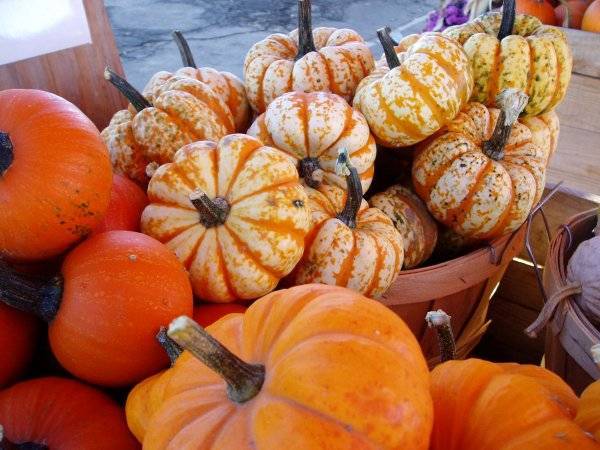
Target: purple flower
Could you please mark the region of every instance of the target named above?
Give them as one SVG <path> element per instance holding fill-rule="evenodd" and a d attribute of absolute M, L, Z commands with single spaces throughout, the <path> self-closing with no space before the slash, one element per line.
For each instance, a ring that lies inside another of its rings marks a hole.
<path fill-rule="evenodd" d="M 428 15 L 424 30 L 425 31 L 441 31 L 450 26 L 462 24 L 468 21 L 468 16 L 463 13 L 466 1 L 452 1 L 439 11 L 433 11 Z"/>

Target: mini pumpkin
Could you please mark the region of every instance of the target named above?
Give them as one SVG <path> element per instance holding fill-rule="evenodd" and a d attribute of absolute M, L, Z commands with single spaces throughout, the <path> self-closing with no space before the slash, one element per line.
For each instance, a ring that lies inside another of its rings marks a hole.
<path fill-rule="evenodd" d="M 363 191 L 368 189 L 373 178 L 376 153 L 376 145 L 367 123 L 361 113 L 353 109 L 340 97 L 334 94 L 320 92 L 314 93 L 293 92 L 282 95 L 271 103 L 264 114 L 258 117 L 247 133 L 257 138 L 266 144 L 277 148 L 289 155 L 296 165 L 304 184 L 317 189 L 322 183 L 346 188 L 346 180 L 335 173 L 335 165 L 339 149 L 344 148 L 348 151 L 352 162 L 359 174 Z"/>
<path fill-rule="evenodd" d="M 432 414 L 427 367 L 416 339 L 401 319 L 384 306 L 347 289 L 322 285 L 307 285 L 274 292 L 258 300 L 243 314 L 230 314 L 205 330 L 187 318 L 179 318 L 170 325 L 168 335 L 186 350 L 171 369 L 169 382 L 163 385 L 163 401 L 150 420 L 143 438 L 144 448 L 148 450 L 171 448 L 219 449 L 226 450 L 299 448 L 306 449 L 388 449 L 405 448 L 423 450 L 428 448 Z"/>
<path fill-rule="evenodd" d="M 351 288 L 370 297 L 378 297 L 386 291 L 398 275 L 403 263 L 403 244 L 402 237 L 390 219 L 377 208 L 370 208 L 362 196 L 362 192 L 356 169 L 350 164 L 346 153 L 342 148 L 337 162 L 338 174 L 347 177 L 347 192 L 337 187 L 323 185 L 318 191 L 307 187 L 309 203 L 312 213 L 312 228 L 306 238 L 304 254 L 288 281 L 295 284 L 316 283 L 323 283 Z"/>
<path fill-rule="evenodd" d="M 423 140 L 437 131 L 452 120 L 471 96 L 473 82 L 469 61 L 461 46 L 451 39 L 439 33 L 425 33 L 404 52 L 398 58 L 388 31 L 384 27 L 377 32 L 384 49 L 389 68 L 381 67 L 363 79 L 357 89 L 353 106 L 362 112 L 379 144 L 394 148 L 410 146 Z"/>
<path fill-rule="evenodd" d="M 413 163 L 412 173 L 415 190 L 427 205 L 429 210 L 436 219 L 462 236 L 478 239 L 490 239 L 515 230 L 525 221 L 531 209 L 539 200 L 543 192 L 545 180 L 545 170 L 548 158 L 547 151 L 534 145 L 531 130 L 517 121 L 518 114 L 527 102 L 527 96 L 520 91 L 509 89 L 500 94 L 497 103 L 503 106 L 501 111 L 476 103 L 471 103 L 446 127 L 444 131 L 422 145 Z"/>
<path fill-rule="evenodd" d="M 254 299 L 273 290 L 281 278 L 291 271 L 302 255 L 305 236 L 311 224 L 306 195 L 299 181 L 296 169 L 289 158 L 278 150 L 265 146 L 258 139 L 236 133 L 222 139 L 218 143 L 202 141 L 185 146 L 178 151 L 172 163 L 161 166 L 152 177 L 148 189 L 150 204 L 143 213 L 141 222 L 142 230 L 165 244 L 173 251 L 188 270 L 195 294 L 201 299 L 214 302 L 229 302 L 239 299 Z"/>
<path fill-rule="evenodd" d="M 594 32 L 600 33 L 600 0 L 595 0 L 590 4 L 586 10 L 582 19 L 581 28 L 583 31 Z"/>
<path fill-rule="evenodd" d="M 551 3 L 547 0 L 515 0 L 516 10 L 517 13 L 535 17 L 540 20 L 543 24 L 550 25 L 558 25 L 554 9 Z"/>
<path fill-rule="evenodd" d="M 249 101 L 255 111 L 262 113 L 273 100 L 283 94 L 290 91 L 312 92 L 323 91 L 335 93 L 351 101 L 358 84 L 374 67 L 373 57 L 367 45 L 359 34 L 353 30 L 322 27 L 311 30 L 311 0 L 299 0 L 298 29 L 293 31 L 288 35 L 278 33 L 270 35 L 252 46 L 245 58 L 244 65 L 244 81 Z"/>
<path fill-rule="evenodd" d="M 102 136 L 109 149 L 114 172 L 128 176 L 144 186 L 148 179 L 146 168 L 149 163 L 163 164 L 169 162 L 180 147 L 191 142 L 206 139 L 215 141 L 228 134 L 233 132 L 235 128 L 234 119 L 229 108 L 222 98 L 207 84 L 189 77 L 173 76 L 158 84 L 152 91 L 152 104 L 125 80 L 107 68 L 104 77 L 115 86 L 131 103 L 131 108 L 117 112 L 102 132 Z"/>
<path fill-rule="evenodd" d="M 565 34 L 556 27 L 544 25 L 536 17 L 519 14 L 515 16 L 515 7 L 514 0 L 506 0 L 504 4 L 504 13 L 492 12 L 484 15 L 466 24 L 445 29 L 444 34 L 455 39 L 463 45 L 471 63 L 475 84 L 471 100 L 491 106 L 498 106 L 495 101 L 498 94 L 509 87 L 524 91 L 530 98 L 523 112 L 527 116 L 536 116 L 553 110 L 563 99 L 570 81 L 572 65 L 572 56 Z"/>
<path fill-rule="evenodd" d="M 557 147 L 560 128 L 558 116 L 555 111 L 553 111 L 534 117 L 524 117 L 519 119 L 519 122 L 523 124 L 529 128 L 532 134 L 532 142 L 537 146 L 543 149 L 548 154 L 550 159 L 555 152 Z"/>

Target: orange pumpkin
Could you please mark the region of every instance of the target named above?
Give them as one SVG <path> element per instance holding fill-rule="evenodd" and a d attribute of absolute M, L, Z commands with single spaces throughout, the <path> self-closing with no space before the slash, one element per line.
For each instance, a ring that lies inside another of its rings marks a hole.
<path fill-rule="evenodd" d="M 310 92 L 322 91 L 336 93 L 351 102 L 358 84 L 374 67 L 373 57 L 368 46 L 360 35 L 353 30 L 322 27 L 311 30 L 311 7 L 310 0 L 299 0 L 298 29 L 287 35 L 277 33 L 269 36 L 252 46 L 245 58 L 244 65 L 244 80 L 248 98 L 253 109 L 259 113 L 263 113 L 271 101 L 285 93 L 293 91 Z"/>
<path fill-rule="evenodd" d="M 369 208 L 367 202 L 363 200 L 361 187 L 356 169 L 350 165 L 346 152 L 342 150 L 337 160 L 338 174 L 346 177 L 348 185 L 347 192 L 337 187 L 323 185 L 318 191 L 307 187 L 309 202 L 312 213 L 312 229 L 306 238 L 304 255 L 288 280 L 294 284 L 319 283 L 348 287 L 371 297 L 377 297 L 383 294 L 393 282 L 401 269 L 403 261 L 403 246 L 402 237 L 390 219 L 377 208 Z"/>
<path fill-rule="evenodd" d="M 188 269 L 195 294 L 201 299 L 214 302 L 230 302 L 239 299 L 254 299 L 273 290 L 281 278 L 289 273 L 301 257 L 310 221 L 306 195 L 299 181 L 297 172 L 291 161 L 284 153 L 263 144 L 250 136 L 235 134 L 221 139 L 218 144 L 207 141 L 197 142 L 181 148 L 174 157 L 173 163 L 161 166 L 152 177 L 148 189 L 150 204 L 143 213 L 141 223 L 142 230 L 167 245 Z"/>
<path fill-rule="evenodd" d="M 396 148 L 410 146 L 423 140 L 437 131 L 453 119 L 470 97 L 473 87 L 473 81 L 469 61 L 461 46 L 453 40 L 439 33 L 425 33 L 399 57 L 394 50 L 393 42 L 387 30 L 383 28 L 377 32 L 384 49 L 389 68 L 381 67 L 362 80 L 358 87 L 353 106 L 363 113 L 378 143 L 386 147 Z"/>
<path fill-rule="evenodd" d="M 543 23 L 549 25 L 560 25 L 557 21 L 553 6 L 546 0 L 516 0 L 516 12 L 520 14 L 524 14 L 536 17 Z"/>
<path fill-rule="evenodd" d="M 146 168 L 149 162 L 161 164 L 170 162 L 176 151 L 183 145 L 200 140 L 217 140 L 235 130 L 234 118 L 229 108 L 222 98 L 207 84 L 192 78 L 177 76 L 173 76 L 160 83 L 152 91 L 152 103 L 122 78 L 107 68 L 104 76 L 132 103 L 130 109 L 120 111 L 115 114 L 107 127 L 102 132 L 102 137 L 110 152 L 114 172 L 125 175 L 141 184 L 145 184 L 148 179 Z"/>
<path fill-rule="evenodd" d="M 74 380 L 55 377 L 47 377 L 24 381 L 0 392 L 0 422 L 2 426 L 1 443 L 3 449 L 43 450 L 47 449 L 74 450 L 135 450 L 141 448 L 127 428 L 123 411 L 115 402 L 102 392 Z"/>
<path fill-rule="evenodd" d="M 600 0 L 595 0 L 588 6 L 582 19 L 581 29 L 584 31 L 595 32 L 600 33 Z"/>
<path fill-rule="evenodd" d="M 0 388 L 12 381 L 23 372 L 33 355 L 38 333 L 38 323 L 35 317 L 8 307 L 0 302 L 0 348 L 3 354 L 0 366 Z"/>
<path fill-rule="evenodd" d="M 334 94 L 320 92 L 314 93 L 293 92 L 282 95 L 271 103 L 264 114 L 258 117 L 247 133 L 257 138 L 267 145 L 280 149 L 291 157 L 296 165 L 304 184 L 317 189 L 322 183 L 346 188 L 345 178 L 335 174 L 335 164 L 340 147 L 348 151 L 352 163 L 358 171 L 363 191 L 368 189 L 373 178 L 376 147 L 374 139 L 362 114 L 352 108 L 340 97 Z"/>
<path fill-rule="evenodd" d="M 593 435 L 598 443 L 600 443 L 600 381 L 595 381 L 584 390 L 581 395 L 579 405 L 575 419 L 575 422 L 582 428 Z"/>
<path fill-rule="evenodd" d="M 415 338 L 401 319 L 384 306 L 347 289 L 322 285 L 307 285 L 271 293 L 251 305 L 245 314 L 230 314 L 205 330 L 186 318 L 179 318 L 170 325 L 169 335 L 186 350 L 166 373 L 171 373 L 168 383 L 163 383 L 163 399 L 144 432 L 143 441 L 145 450 L 172 448 L 217 449 L 279 449 L 283 448 L 374 449 L 408 448 L 414 450 L 428 449 L 432 413 L 427 366 Z"/>
<path fill-rule="evenodd" d="M 131 384 L 156 372 L 166 365 L 166 357 L 154 338 L 158 328 L 180 314 L 192 314 L 193 302 L 192 292 L 185 270 L 168 248 L 146 235 L 127 231 L 109 231 L 88 239 L 67 255 L 59 275 L 50 280 L 21 276 L 5 267 L 0 267 L 0 284 L 3 288 L 3 301 L 11 306 L 37 314 L 49 323 L 49 340 L 52 351 L 63 367 L 76 376 L 91 383 L 108 386 L 119 386 Z"/>
<path fill-rule="evenodd" d="M 13 89 L 0 92 L 0 209 L 2 216 L 0 223 L 0 257 L 16 260 L 35 260 L 46 259 L 64 252 L 67 248 L 88 235 L 99 224 L 108 207 L 111 183 L 111 170 L 107 152 L 93 123 L 71 103 L 51 93 L 28 89 Z"/>
<path fill-rule="evenodd" d="M 416 191 L 436 219 L 462 236 L 479 239 L 490 239 L 515 230 L 525 221 L 531 209 L 538 201 L 543 193 L 548 152 L 533 143 L 531 130 L 516 120 L 528 97 L 518 90 L 506 90 L 499 96 L 498 103 L 503 105 L 501 111 L 476 103 L 470 103 L 440 134 L 423 144 L 413 163 L 413 183 Z"/>
<path fill-rule="evenodd" d="M 228 314 L 235 313 L 241 313 L 246 312 L 247 306 L 234 303 L 229 303 L 225 304 L 201 304 L 194 307 L 193 320 L 205 328 Z"/>

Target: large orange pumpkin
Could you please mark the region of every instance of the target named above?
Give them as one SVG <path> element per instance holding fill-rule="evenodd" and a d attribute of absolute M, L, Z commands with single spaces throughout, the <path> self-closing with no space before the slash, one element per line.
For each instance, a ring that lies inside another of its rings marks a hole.
<path fill-rule="evenodd" d="M 575 419 L 575 422 L 582 428 L 593 435 L 598 443 L 600 443 L 600 380 L 597 380 L 588 386 L 581 394 L 579 405 Z"/>
<path fill-rule="evenodd" d="M 272 34 L 252 46 L 245 58 L 244 65 L 244 80 L 248 98 L 254 110 L 260 113 L 264 112 L 269 103 L 284 93 L 293 91 L 310 92 L 322 91 L 336 93 L 351 102 L 358 84 L 374 67 L 373 57 L 368 46 L 360 35 L 353 30 L 322 27 L 311 30 L 311 7 L 310 0 L 298 0 L 299 10 L 298 15 L 299 27 L 288 35 L 280 34 Z"/>
<path fill-rule="evenodd" d="M 531 209 L 538 201 L 543 193 L 545 178 L 545 170 L 548 159 L 547 147 L 543 149 L 534 145 L 531 130 L 516 120 L 527 99 L 521 91 L 506 90 L 497 101 L 504 106 L 501 112 L 478 103 L 470 103 L 440 134 L 423 144 L 414 161 L 412 170 L 414 187 L 418 195 L 424 200 L 433 216 L 439 221 L 462 236 L 480 239 L 489 239 L 513 231 L 525 221 Z"/>
<path fill-rule="evenodd" d="M 383 305 L 347 289 L 322 285 L 307 285 L 272 293 L 255 302 L 245 314 L 230 314 L 204 330 L 186 317 L 173 321 L 168 334 L 186 350 L 166 373 L 171 373 L 167 382 L 162 383 L 162 400 L 143 433 L 144 449 L 149 450 L 171 448 L 217 449 L 225 450 L 298 448 L 303 449 L 398 449 L 424 450 L 428 448 L 432 414 L 427 366 L 415 338 L 401 319 Z"/>
<path fill-rule="evenodd" d="M 543 24 L 550 25 L 560 25 L 557 21 L 553 6 L 546 0 L 516 0 L 516 13 L 533 16 L 539 19 Z"/>
<path fill-rule="evenodd" d="M 600 0 L 594 0 L 588 7 L 582 19 L 581 29 L 584 31 L 595 32 L 600 33 Z"/>
<path fill-rule="evenodd" d="M 108 207 L 112 175 L 107 151 L 95 126 L 82 112 L 69 102 L 53 94 L 44 91 L 25 89 L 13 89 L 0 92 L 0 212 L 0 257 L 16 260 L 33 260 L 46 259 L 64 252 L 67 248 L 89 234 L 100 222 Z"/>
<path fill-rule="evenodd" d="M 0 392 L 0 421 L 4 440 L 0 435 L 0 446 L 4 449 L 41 450 L 134 450 L 141 448 L 127 428 L 123 411 L 115 402 L 102 392 L 74 380 L 55 377 L 45 377 L 22 382 Z"/>
<path fill-rule="evenodd" d="M 20 311 L 14 309 L 0 303 L 0 349 L 2 349 L 2 361 L 0 365 L 0 387 L 1 387 L 12 381 L 20 375 L 32 358 L 38 334 L 38 322 L 35 317 Z"/>
<path fill-rule="evenodd" d="M 306 195 L 299 181 L 297 171 L 290 159 L 282 152 L 264 145 L 256 139 L 246 135 L 234 134 L 221 139 L 218 144 L 207 141 L 196 142 L 179 149 L 172 163 L 161 166 L 152 177 L 148 190 L 150 204 L 143 213 L 141 222 L 142 230 L 171 248 L 189 272 L 195 294 L 201 299 L 216 302 L 229 302 L 239 299 L 254 299 L 273 290 L 281 278 L 291 271 L 302 255 L 305 236 L 311 224 Z"/>
<path fill-rule="evenodd" d="M 339 149 L 344 148 L 348 151 L 352 163 L 358 172 L 364 193 L 369 188 L 374 174 L 374 163 L 376 155 L 376 145 L 367 123 L 361 113 L 353 109 L 338 95 L 323 92 L 311 93 L 294 92 L 282 95 L 271 103 L 264 114 L 258 117 L 248 131 L 249 135 L 256 137 L 264 143 L 282 150 L 294 160 L 304 184 L 317 189 L 322 183 L 346 188 L 345 178 L 335 174 L 335 164 Z"/>
<path fill-rule="evenodd" d="M 439 33 L 425 33 L 399 57 L 394 50 L 393 42 L 386 28 L 378 30 L 379 39 L 383 45 L 389 68 L 381 67 L 362 80 L 357 89 L 353 106 L 363 113 L 378 142 L 386 147 L 406 147 L 422 141 L 453 119 L 470 97 L 473 87 L 473 82 L 469 60 L 460 45 L 453 40 Z"/>

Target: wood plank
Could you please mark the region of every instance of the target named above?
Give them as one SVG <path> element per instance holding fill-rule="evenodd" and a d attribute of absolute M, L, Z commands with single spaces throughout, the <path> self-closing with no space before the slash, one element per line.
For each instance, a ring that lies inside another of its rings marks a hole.
<path fill-rule="evenodd" d="M 571 29 L 561 28 L 566 34 L 570 47 L 571 45 L 573 56 L 573 72 L 589 76 L 600 78 L 600 58 L 598 58 L 598 52 L 600 48 L 600 34 Z"/>

